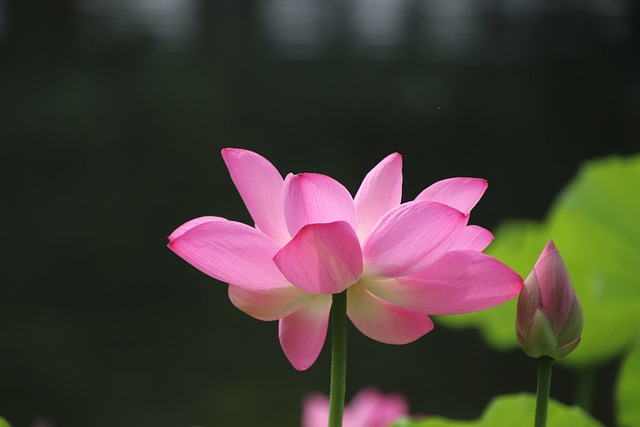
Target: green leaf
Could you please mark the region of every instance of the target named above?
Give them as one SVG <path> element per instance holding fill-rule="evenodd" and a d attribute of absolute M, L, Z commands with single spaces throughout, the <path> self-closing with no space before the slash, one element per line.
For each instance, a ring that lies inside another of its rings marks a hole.
<path fill-rule="evenodd" d="M 630 346 L 640 335 L 640 262 L 640 198 L 637 193 L 640 186 L 640 156 L 615 157 L 588 163 L 555 202 L 545 223 L 516 222 L 503 225 L 495 233 L 496 238 L 487 252 L 511 266 L 524 277 L 528 275 L 546 242 L 552 238 L 562 254 L 584 312 L 584 329 L 580 346 L 561 362 L 578 368 L 602 363 L 614 357 Z M 456 327 L 478 326 L 489 343 L 501 350 L 517 346 L 514 329 L 515 313 L 515 301 L 483 312 L 439 319 L 442 323 Z"/>
<path fill-rule="evenodd" d="M 418 421 L 403 420 L 393 425 L 393 427 L 499 427 L 530 426 L 534 425 L 535 402 L 536 398 L 533 394 L 522 394 L 499 396 L 490 402 L 480 419 L 474 421 L 462 420 L 451 420 L 441 417 L 434 416 Z M 547 427 L 603 427 L 580 408 L 576 406 L 570 407 L 550 399 L 547 423 Z"/>
<path fill-rule="evenodd" d="M 621 367 L 616 393 L 616 401 L 618 421 L 621 427 L 631 427 L 640 425 L 640 362 L 640 343 L 638 343 L 632 351 L 626 357 Z"/>
<path fill-rule="evenodd" d="M 11 427 L 10 425 L 4 418 L 0 417 L 0 427 Z"/>

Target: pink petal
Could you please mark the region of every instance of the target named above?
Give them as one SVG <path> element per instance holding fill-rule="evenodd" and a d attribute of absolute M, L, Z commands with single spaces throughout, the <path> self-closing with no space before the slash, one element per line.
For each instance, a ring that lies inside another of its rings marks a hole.
<path fill-rule="evenodd" d="M 560 254 L 552 241 L 549 241 L 537 261 L 534 268 L 540 288 L 540 292 L 542 307 L 550 320 L 555 330 L 559 333 L 566 322 L 572 307 L 575 295 L 568 271 Z"/>
<path fill-rule="evenodd" d="M 387 427 L 401 418 L 408 415 L 408 405 L 405 399 L 399 395 L 385 395 L 373 389 L 363 389 L 356 394 L 349 404 L 345 412 L 345 421 L 347 421 L 349 426 L 373 427 Z M 343 423 L 347 426 L 347 422 Z"/>
<path fill-rule="evenodd" d="M 402 157 L 397 153 L 393 153 L 385 158 L 369 172 L 363 181 L 354 199 L 355 204 L 358 217 L 358 235 L 361 240 L 365 239 L 369 232 L 376 223 L 386 212 L 400 204 L 402 192 Z"/>
<path fill-rule="evenodd" d="M 187 231 L 196 226 L 201 224 L 213 221 L 228 221 L 224 218 L 212 216 L 202 216 L 204 217 L 199 217 L 191 220 L 185 223 L 172 232 L 168 237 L 168 239 L 170 242 L 183 234 Z"/>
<path fill-rule="evenodd" d="M 282 245 L 286 243 L 290 238 L 284 218 L 283 201 L 283 178 L 275 167 L 263 157 L 253 152 L 247 150 L 231 148 L 222 149 L 222 155 L 233 181 L 256 225 L 263 233 L 271 237 Z"/>
<path fill-rule="evenodd" d="M 479 226 L 473 225 L 469 225 L 456 236 L 456 240 L 449 248 L 449 250 L 469 250 L 481 252 L 493 241 L 494 237 L 491 232 Z"/>
<path fill-rule="evenodd" d="M 288 282 L 275 265 L 272 259 L 279 249 L 278 245 L 269 237 L 248 225 L 236 222 L 223 220 L 213 220 L 190 227 L 185 224 L 182 234 L 176 231 L 172 235 L 177 235 L 169 242 L 168 247 L 190 264 L 206 274 L 224 282 L 230 283 L 250 289 L 268 289 L 288 286 Z"/>
<path fill-rule="evenodd" d="M 415 200 L 430 201 L 436 201 L 451 206 L 468 215 L 487 189 L 488 185 L 486 180 L 477 178 L 451 178 L 436 182 L 420 193 Z"/>
<path fill-rule="evenodd" d="M 523 286 L 519 294 L 517 302 L 516 330 L 519 335 L 520 339 L 524 339 L 524 336 L 530 335 L 528 331 L 533 320 L 537 315 L 542 306 L 542 302 L 540 288 L 536 272 L 534 268 L 529 275 L 523 282 Z"/>
<path fill-rule="evenodd" d="M 304 398 L 302 418 L 302 427 L 327 427 L 329 419 L 329 414 L 330 408 L 329 399 L 325 396 L 319 393 L 314 393 Z"/>
<path fill-rule="evenodd" d="M 437 315 L 466 313 L 485 309 L 502 303 L 516 296 L 522 287 L 522 278 L 510 268 L 494 258 L 482 253 L 473 251 L 454 251 L 447 254 L 420 273 L 394 281 L 378 282 L 367 282 L 366 286 L 369 291 L 387 301 L 426 314 Z"/>
<path fill-rule="evenodd" d="M 548 255 L 555 252 L 559 252 L 555 244 L 551 239 L 550 241 L 548 241 L 538 259 L 536 262 L 536 265 L 541 264 L 543 259 Z"/>
<path fill-rule="evenodd" d="M 383 277 L 395 277 L 409 275 L 421 270 L 441 256 L 456 240 L 457 234 L 463 230 L 466 225 L 468 217 L 452 207 L 438 203 L 426 201 L 405 203 L 385 214 L 371 232 L 364 244 L 363 253 L 368 274 Z"/>
<path fill-rule="evenodd" d="M 279 336 L 281 345 L 286 356 L 295 369 L 302 371 L 308 369 L 316 360 L 324 344 L 326 336 L 332 299 L 330 295 L 314 296 L 309 303 L 293 313 L 281 319 L 279 325 Z"/>
<path fill-rule="evenodd" d="M 354 230 L 345 222 L 340 221 L 324 224 L 312 224 L 304 226 L 291 241 L 276 254 L 273 260 L 286 278 L 297 287 L 307 292 L 315 294 L 326 294 L 339 293 L 358 280 L 363 270 L 363 261 L 360 246 Z"/>
<path fill-rule="evenodd" d="M 354 202 L 346 188 L 333 179 L 325 175 L 317 174 L 303 173 L 296 175 L 290 174 L 286 177 L 284 187 L 284 213 L 290 235 L 295 236 L 302 227 L 308 224 L 333 222 L 338 221 L 346 221 L 355 231 L 357 222 Z"/>
<path fill-rule="evenodd" d="M 275 320 L 289 315 L 310 301 L 314 296 L 304 292 L 293 286 L 289 286 L 275 289 L 257 290 L 251 290 L 232 285 L 230 285 L 228 291 L 230 300 L 238 309 L 255 318 L 266 321 Z"/>
<path fill-rule="evenodd" d="M 353 324 L 365 335 L 377 341 L 389 344 L 404 344 L 412 342 L 424 335 L 433 329 L 433 324 L 427 315 L 421 314 L 386 302 L 369 293 L 359 282 L 348 289 L 347 300 L 347 313 Z"/>

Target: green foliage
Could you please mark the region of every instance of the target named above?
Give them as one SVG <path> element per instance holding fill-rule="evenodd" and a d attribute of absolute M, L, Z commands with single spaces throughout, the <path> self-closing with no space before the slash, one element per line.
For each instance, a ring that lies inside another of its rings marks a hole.
<path fill-rule="evenodd" d="M 532 426 L 534 422 L 536 398 L 533 394 L 523 394 L 499 396 L 490 402 L 482 416 L 478 420 L 472 421 L 450 420 L 442 417 L 432 416 L 420 421 L 403 420 L 392 427 L 495 427 Z M 600 423 L 594 420 L 578 406 L 570 407 L 550 399 L 547 423 L 547 427 L 602 427 Z"/>
<path fill-rule="evenodd" d="M 616 401 L 619 426 L 627 427 L 640 426 L 640 343 L 629 353 L 622 365 L 620 372 L 620 379 L 617 384 Z"/>
<path fill-rule="evenodd" d="M 0 417 L 0 427 L 11 427 L 10 425 L 4 418 Z"/>
<path fill-rule="evenodd" d="M 562 362 L 578 368 L 602 363 L 619 354 L 634 343 L 640 334 L 640 264 L 638 260 L 640 253 L 640 198 L 637 193 L 640 186 L 640 155 L 625 158 L 615 157 L 588 163 L 555 202 L 545 223 L 514 222 L 503 225 L 495 233 L 496 239 L 486 251 L 511 266 L 524 277 L 528 275 L 547 241 L 553 239 L 565 261 L 584 312 L 584 329 L 580 346 Z M 515 314 L 515 300 L 501 306 L 482 312 L 441 318 L 439 322 L 456 327 L 478 326 L 489 343 L 500 350 L 517 347 L 514 330 Z"/>

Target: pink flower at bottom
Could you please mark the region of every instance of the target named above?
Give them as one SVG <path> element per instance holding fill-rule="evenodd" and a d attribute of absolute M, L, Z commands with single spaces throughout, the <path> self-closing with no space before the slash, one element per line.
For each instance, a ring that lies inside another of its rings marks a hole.
<path fill-rule="evenodd" d="M 408 404 L 403 396 L 396 394 L 383 394 L 372 388 L 366 388 L 358 392 L 344 410 L 343 427 L 387 427 L 392 423 L 408 415 Z M 303 403 L 302 427 L 327 427 L 329 418 L 329 400 L 325 395 L 317 393 L 308 396 Z"/>
<path fill-rule="evenodd" d="M 268 160 L 251 151 L 228 148 L 221 151 L 231 177 L 254 221 L 253 226 L 213 216 L 196 218 L 177 228 L 169 237 L 169 248 L 186 261 L 206 274 L 229 284 L 229 296 L 234 306 L 253 317 L 263 321 L 279 320 L 279 341 L 288 359 L 297 370 L 306 370 L 316 361 L 325 341 L 333 295 L 347 290 L 347 315 L 356 328 L 370 338 L 388 344 L 406 344 L 414 341 L 434 329 L 429 315 L 457 314 L 480 310 L 505 302 L 518 294 L 523 280 L 509 267 L 482 252 L 494 238 L 485 228 L 468 224 L 470 212 L 485 192 L 488 182 L 477 178 L 453 178 L 439 181 L 425 189 L 412 201 L 402 203 L 402 158 L 397 152 L 387 156 L 367 174 L 354 198 L 344 186 L 329 176 L 314 173 L 288 174 L 285 179 Z"/>

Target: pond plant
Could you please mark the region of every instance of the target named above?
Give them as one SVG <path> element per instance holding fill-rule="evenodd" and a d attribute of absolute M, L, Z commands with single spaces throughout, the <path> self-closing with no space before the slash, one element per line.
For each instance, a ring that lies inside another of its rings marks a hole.
<path fill-rule="evenodd" d="M 503 224 L 494 235 L 480 226 L 469 224 L 470 212 L 488 188 L 485 179 L 463 177 L 446 179 L 428 186 L 413 200 L 402 203 L 402 158 L 397 152 L 386 157 L 366 175 L 354 196 L 334 178 L 318 173 L 282 174 L 265 158 L 248 150 L 228 148 L 221 152 L 228 171 L 254 222 L 253 226 L 215 216 L 200 217 L 186 222 L 169 235 L 168 247 L 192 266 L 227 285 L 230 301 L 240 310 L 261 321 L 279 321 L 279 338 L 283 353 L 296 370 L 306 370 L 316 361 L 330 328 L 332 351 L 328 398 L 315 392 L 304 400 L 302 427 L 378 427 L 527 426 L 602 426 L 590 414 L 596 368 L 614 358 L 623 358 L 615 393 L 617 423 L 622 427 L 640 426 L 640 311 L 639 264 L 640 246 L 640 197 L 640 156 L 614 157 L 588 163 L 556 201 L 544 222 L 520 221 Z M 489 344 L 500 350 L 519 345 L 526 354 L 538 360 L 538 396 L 523 394 L 496 396 L 476 421 L 458 421 L 434 415 L 411 415 L 406 400 L 399 394 L 385 395 L 372 388 L 362 389 L 345 408 L 348 319 L 363 334 L 384 344 L 407 344 L 424 336 L 434 328 L 433 315 L 438 323 L 456 328 L 478 327 Z M 567 406 L 549 398 L 552 367 L 557 361 L 578 372 L 577 406 Z M 10 426 L 0 417 L 0 427 Z"/>
<path fill-rule="evenodd" d="M 430 316 L 476 312 L 504 303 L 517 295 L 522 285 L 522 278 L 503 262 L 483 252 L 493 239 L 493 235 L 482 227 L 469 224 L 470 212 L 487 189 L 487 181 L 477 178 L 450 178 L 431 184 L 412 201 L 402 203 L 402 158 L 397 152 L 387 156 L 367 174 L 354 196 L 336 180 L 323 174 L 307 173 L 282 175 L 267 159 L 249 150 L 226 148 L 221 152 L 230 175 L 254 222 L 252 226 L 218 217 L 200 217 L 183 224 L 169 236 L 169 248 L 199 270 L 229 285 L 229 296 L 235 307 L 260 320 L 278 320 L 280 345 L 294 368 L 304 371 L 314 363 L 323 346 L 330 322 L 332 334 L 332 362 L 327 422 L 330 427 L 343 426 L 346 372 L 346 336 L 347 318 L 365 335 L 382 343 L 401 344 L 412 342 L 434 329 Z M 540 368 L 535 426 L 546 425 L 552 363 L 571 352 L 579 344 L 583 323 L 580 303 L 571 284 L 566 267 L 553 242 L 548 242 L 528 278 L 519 299 L 516 323 L 517 337 L 525 353 L 538 359 Z"/>
<path fill-rule="evenodd" d="M 229 298 L 236 307 L 258 320 L 278 320 L 280 345 L 295 370 L 309 369 L 319 355 L 331 323 L 332 354 L 329 407 L 316 398 L 315 410 L 305 412 L 304 423 L 314 426 L 325 423 L 331 427 L 353 424 L 348 406 L 345 412 L 346 338 L 347 318 L 364 335 L 387 344 L 407 344 L 427 334 L 434 326 L 430 316 L 469 314 L 442 323 L 465 327 L 486 314 L 477 312 L 496 306 L 499 311 L 474 324 L 491 336 L 491 329 L 511 329 L 507 342 L 517 341 L 525 352 L 539 361 L 538 393 L 535 399 L 526 395 L 497 398 L 487 409 L 477 425 L 526 425 L 525 418 L 537 427 L 548 425 L 599 425 L 583 411 L 549 401 L 552 364 L 571 353 L 582 340 L 583 311 L 560 253 L 551 239 L 556 237 L 571 250 L 570 263 L 579 265 L 577 276 L 584 286 L 594 282 L 593 268 L 615 290 L 621 264 L 606 254 L 595 256 L 584 251 L 584 228 L 571 237 L 571 230 L 590 224 L 591 238 L 616 253 L 626 249 L 637 257 L 640 237 L 633 214 L 639 212 L 637 199 L 625 193 L 625 187 L 639 188 L 638 161 L 614 160 L 588 168 L 557 202 L 546 224 L 509 227 L 488 255 L 484 251 L 494 238 L 487 229 L 469 224 L 470 212 L 486 191 L 487 182 L 479 178 L 449 178 L 428 186 L 413 200 L 402 203 L 402 156 L 393 152 L 367 173 L 354 197 L 342 184 L 327 175 L 312 173 L 282 175 L 266 158 L 245 149 L 227 148 L 221 153 L 232 179 L 254 222 L 253 226 L 213 216 L 196 218 L 177 228 L 169 237 L 169 248 L 200 271 L 229 285 Z M 423 420 L 406 416 L 395 425 L 412 426 L 456 425 L 456 421 L 431 416 Z M 513 256 L 524 253 L 531 269 L 531 255 L 545 246 L 525 282 L 505 261 L 522 271 L 526 262 Z M 371 427 L 392 422 L 381 399 L 378 419 L 370 413 L 358 427 Z M 633 326 L 610 350 L 612 355 L 639 336 Z M 623 424 L 630 405 L 624 395 L 637 387 L 621 381 Z M 516 320 L 511 310 L 505 322 L 505 303 L 519 294 Z M 588 391 L 581 405 L 588 409 Z M 362 397 L 351 405 L 356 408 L 362 405 Z M 614 184 L 623 175 L 622 189 Z M 586 289 L 589 306 L 595 301 Z M 594 198 L 593 187 L 603 192 Z M 638 370 L 636 362 L 626 369 Z M 503 245 L 510 245 L 508 257 Z"/>

